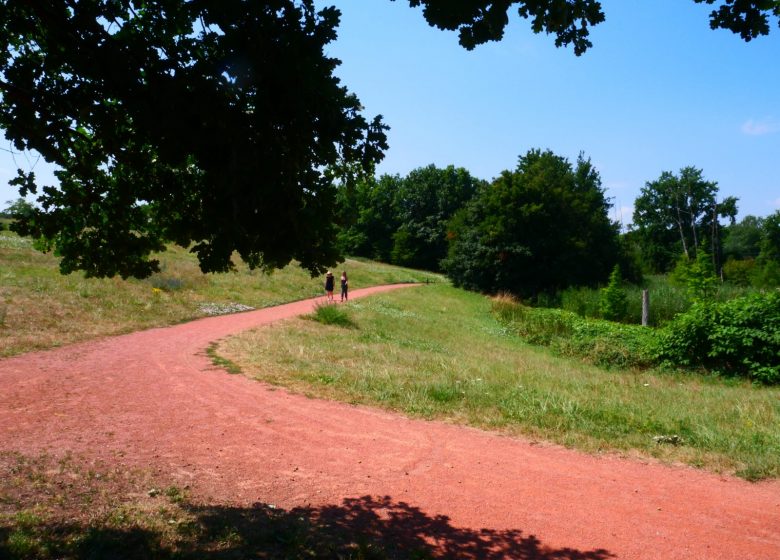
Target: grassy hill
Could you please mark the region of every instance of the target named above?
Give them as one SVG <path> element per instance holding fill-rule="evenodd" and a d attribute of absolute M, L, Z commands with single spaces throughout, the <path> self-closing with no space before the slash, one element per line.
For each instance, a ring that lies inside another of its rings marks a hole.
<path fill-rule="evenodd" d="M 205 275 L 198 269 L 196 257 L 181 248 L 173 247 L 160 255 L 162 272 L 145 280 L 87 279 L 78 273 L 64 276 L 59 273 L 56 257 L 33 250 L 32 241 L 7 231 L 0 231 L 0 357 L 108 335 L 173 324 L 209 315 L 247 307 L 260 308 L 323 294 L 321 277 L 312 279 L 307 272 L 293 265 L 269 275 L 239 265 L 237 272 Z M 437 275 L 366 261 L 348 259 L 334 270 L 347 270 L 352 288 L 406 281 L 444 280 Z"/>

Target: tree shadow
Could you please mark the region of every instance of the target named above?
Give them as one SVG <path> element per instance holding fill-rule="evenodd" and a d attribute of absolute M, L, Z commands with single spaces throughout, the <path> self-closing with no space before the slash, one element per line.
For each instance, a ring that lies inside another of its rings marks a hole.
<path fill-rule="evenodd" d="M 297 508 L 288 511 L 260 503 L 248 508 L 194 505 L 184 502 L 178 504 L 188 521 L 176 524 L 177 538 L 172 540 L 150 527 L 131 526 L 122 528 L 103 526 L 85 528 L 74 525 L 58 525 L 45 528 L 48 541 L 37 547 L 56 557 L 87 559 L 203 558 L 209 560 L 229 560 L 241 558 L 293 559 L 302 558 L 345 559 L 442 559 L 605 560 L 615 555 L 603 549 L 584 551 L 568 548 L 556 548 L 545 545 L 534 535 L 524 535 L 521 530 L 470 529 L 454 527 L 447 516 L 429 516 L 419 508 L 390 497 L 365 497 L 345 499 L 341 505 Z M 33 557 L 8 548 L 11 543 L 7 531 L 0 543 L 0 556 L 15 558 Z"/>

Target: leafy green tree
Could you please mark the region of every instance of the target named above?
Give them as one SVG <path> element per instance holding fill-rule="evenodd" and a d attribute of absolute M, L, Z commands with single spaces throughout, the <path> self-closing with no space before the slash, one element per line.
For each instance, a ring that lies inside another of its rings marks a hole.
<path fill-rule="evenodd" d="M 469 200 L 474 196 L 480 181 L 471 176 L 467 170 L 452 166 L 442 169 L 431 165 L 411 171 L 402 181 L 395 195 L 395 205 L 399 226 L 392 238 L 394 243 L 390 261 L 400 265 L 438 271 L 440 262 L 447 254 L 448 245 L 447 234 L 448 223 L 454 214 Z"/>
<path fill-rule="evenodd" d="M 737 212 L 736 198 L 729 197 L 718 203 L 717 196 L 718 190 L 717 183 L 704 180 L 702 171 L 693 167 L 686 167 L 680 170 L 679 176 L 669 172 L 662 173 L 659 179 L 646 183 L 636 201 L 633 219 L 643 250 L 646 262 L 652 270 L 663 272 L 669 269 L 676 256 L 681 253 L 693 260 L 700 249 L 714 253 L 719 269 L 720 240 L 721 234 L 720 219 L 727 218 L 733 223 Z"/>
<path fill-rule="evenodd" d="M 340 228 L 338 234 L 339 249 L 345 254 L 367 257 L 412 267 L 437 270 L 447 251 L 447 225 L 453 214 L 473 196 L 480 181 L 472 177 L 467 170 L 452 166 L 442 169 L 430 165 L 412 171 L 406 177 L 384 175 L 377 180 L 367 177 L 351 185 L 345 181 L 338 188 L 338 212 Z"/>
<path fill-rule="evenodd" d="M 643 281 L 643 269 L 642 248 L 635 230 L 631 229 L 620 234 L 619 239 L 619 265 L 624 280 L 640 286 Z"/>
<path fill-rule="evenodd" d="M 450 248 L 443 267 L 455 284 L 470 289 L 487 292 L 505 291 L 523 297 L 529 297 L 544 292 L 553 293 L 572 285 L 594 285 L 605 280 L 619 257 L 617 225 L 608 219 L 609 203 L 604 195 L 599 175 L 589 161 L 580 156 L 574 168 L 568 160 L 549 151 L 532 150 L 520 157 L 516 171 L 505 171 L 491 184 L 479 189 L 476 196 L 453 219 L 450 225 Z"/>
<path fill-rule="evenodd" d="M 684 255 L 680 256 L 674 269 L 670 274 L 670 279 L 673 283 L 685 287 L 689 299 L 694 302 L 699 301 L 708 301 L 712 299 L 718 287 L 719 280 L 715 273 L 710 256 L 703 250 L 697 254 L 696 259 L 690 259 Z"/>
<path fill-rule="evenodd" d="M 400 224 L 397 217 L 397 210 L 395 204 L 396 194 L 401 187 L 402 179 L 397 175 L 382 175 L 379 179 L 367 178 L 357 183 L 351 195 L 346 185 L 342 185 L 339 191 L 340 211 L 342 226 L 338 233 L 338 248 L 343 254 L 365 257 L 385 262 L 390 262 L 393 245 L 393 237 Z"/>
<path fill-rule="evenodd" d="M 21 219 L 33 215 L 35 211 L 35 207 L 32 203 L 22 198 L 20 198 L 14 201 L 6 201 L 6 207 L 0 214 L 3 216 L 14 219 Z"/>
<path fill-rule="evenodd" d="M 694 261 L 690 263 L 687 269 L 687 286 L 689 297 L 694 301 L 704 301 L 711 300 L 717 290 L 719 282 L 712 264 L 712 260 L 705 251 L 699 251 Z"/>
<path fill-rule="evenodd" d="M 738 260 L 758 257 L 760 250 L 760 246 L 764 228 L 764 218 L 747 215 L 739 222 L 724 228 L 723 253 L 724 259 L 736 259 Z"/>
<path fill-rule="evenodd" d="M 234 250 L 252 267 L 279 268 L 294 258 L 315 275 L 340 257 L 333 243 L 335 191 L 330 171 L 354 164 L 369 167 L 379 161 L 386 146 L 384 127 L 379 116 L 368 122 L 360 113 L 361 104 L 332 74 L 339 61 L 325 56 L 324 49 L 335 37 L 340 14 L 334 7 L 315 11 L 313 0 L 190 2 L 177 1 L 95 0 L 81 2 L 8 0 L 0 4 L 0 125 L 18 150 L 33 149 L 58 166 L 59 187 L 39 186 L 33 173 L 21 174 L 13 181 L 22 195 L 37 194 L 40 208 L 14 225 L 18 232 L 46 238 L 61 257 L 62 272 L 82 269 L 92 276 L 146 276 L 159 268 L 149 253 L 163 250 L 166 240 L 192 247 L 204 271 L 230 270 Z"/>
<path fill-rule="evenodd" d="M 729 283 L 738 286 L 747 287 L 753 283 L 757 273 L 756 260 L 752 258 L 740 259 L 729 258 L 723 265 L 723 270 L 724 280 Z"/>
<path fill-rule="evenodd" d="M 760 244 L 760 258 L 764 260 L 772 260 L 780 263 L 780 209 L 766 218 L 763 223 L 763 232 Z"/>
<path fill-rule="evenodd" d="M 764 219 L 762 235 L 760 243 L 760 252 L 757 261 L 757 270 L 754 276 L 754 283 L 761 287 L 769 287 L 780 286 L 780 211 L 777 211 Z"/>

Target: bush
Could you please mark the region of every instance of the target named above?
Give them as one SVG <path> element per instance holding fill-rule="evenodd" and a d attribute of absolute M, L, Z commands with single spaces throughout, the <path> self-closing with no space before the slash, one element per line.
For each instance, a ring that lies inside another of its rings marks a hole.
<path fill-rule="evenodd" d="M 305 317 L 327 325 L 333 325 L 348 328 L 357 328 L 356 324 L 349 315 L 342 307 L 331 304 L 324 304 L 326 305 L 316 304 L 314 313 Z"/>
<path fill-rule="evenodd" d="M 600 295 L 599 310 L 602 317 L 609 321 L 621 321 L 626 319 L 628 303 L 627 302 L 627 297 L 622 287 L 622 278 L 619 266 L 615 265 L 610 275 L 608 286 L 601 290 Z"/>
<path fill-rule="evenodd" d="M 691 260 L 683 254 L 679 259 L 675 268 L 670 275 L 670 279 L 673 283 L 684 286 L 691 301 L 701 301 L 713 299 L 718 290 L 719 282 L 714 270 L 710 256 L 704 250 L 699 250 L 695 258 Z"/>
<path fill-rule="evenodd" d="M 658 342 L 656 330 L 636 325 L 618 324 L 610 321 L 598 320 L 579 320 L 575 325 L 574 332 L 571 337 L 558 341 L 555 348 L 563 355 L 580 357 L 589 363 L 604 367 L 626 368 L 648 368 L 656 364 Z"/>
<path fill-rule="evenodd" d="M 738 286 L 746 287 L 751 285 L 751 280 L 756 271 L 756 264 L 755 259 L 750 258 L 748 259 L 738 260 L 730 258 L 723 266 L 723 272 L 725 280 L 731 284 Z"/>
<path fill-rule="evenodd" d="M 572 312 L 556 309 L 533 308 L 525 306 L 510 298 L 500 297 L 493 300 L 493 310 L 499 320 L 510 330 L 529 343 L 547 346 L 562 355 L 579 357 L 590 363 L 605 367 L 629 368 L 634 367 L 648 367 L 652 365 L 657 354 L 657 342 L 655 330 L 633 325 L 624 325 L 601 320 L 584 319 Z"/>
<path fill-rule="evenodd" d="M 687 313 L 680 315 L 665 328 L 660 341 L 659 358 L 667 364 L 704 367 L 719 374 L 744 377 L 766 384 L 780 383 L 780 290 L 766 294 L 752 294 L 721 303 L 696 302 Z"/>
<path fill-rule="evenodd" d="M 758 266 L 752 278 L 754 286 L 766 288 L 780 286 L 780 263 L 770 260 L 768 261 L 762 261 L 760 266 Z"/>

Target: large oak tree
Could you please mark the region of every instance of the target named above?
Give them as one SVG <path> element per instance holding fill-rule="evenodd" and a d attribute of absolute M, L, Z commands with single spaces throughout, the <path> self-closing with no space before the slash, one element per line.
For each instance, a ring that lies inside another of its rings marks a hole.
<path fill-rule="evenodd" d="M 572 45 L 576 54 L 581 54 L 593 45 L 588 39 L 589 28 L 604 21 L 605 17 L 599 0 L 408 0 L 411 6 L 422 6 L 424 16 L 430 24 L 443 29 L 459 31 L 460 43 L 469 49 L 488 41 L 502 39 L 505 28 L 509 22 L 509 14 L 514 8 L 521 17 L 530 20 L 534 33 L 544 32 L 555 35 L 556 46 Z M 712 29 L 723 28 L 738 34 L 747 41 L 769 33 L 772 18 L 780 22 L 780 0 L 694 0 L 694 2 L 716 6 L 710 14 L 710 25 Z"/>
<path fill-rule="evenodd" d="M 10 0 L 0 3 L 0 124 L 17 149 L 35 149 L 58 167 L 59 187 L 38 185 L 33 174 L 21 174 L 15 181 L 22 195 L 39 194 L 40 212 L 15 224 L 18 232 L 42 238 L 60 254 L 62 272 L 82 269 L 93 276 L 147 276 L 159 266 L 148 256 L 169 241 L 194 248 L 204 272 L 231 269 L 234 250 L 252 267 L 279 268 L 294 258 L 314 274 L 339 258 L 332 242 L 335 189 L 329 169 L 357 164 L 371 169 L 386 149 L 384 127 L 379 116 L 368 122 L 360 113 L 360 103 L 332 74 L 339 61 L 325 56 L 323 48 L 335 38 L 340 13 L 332 7 L 315 12 L 312 0 L 240 1 Z"/>

